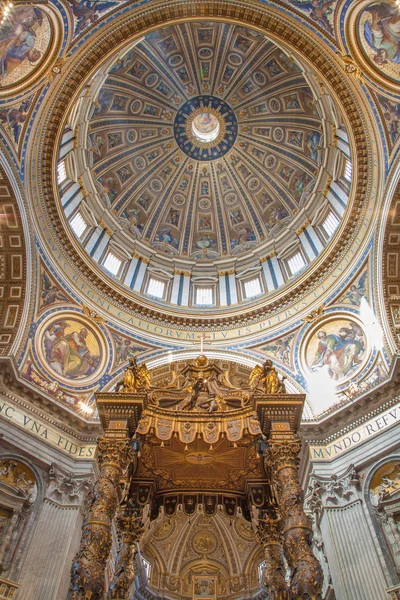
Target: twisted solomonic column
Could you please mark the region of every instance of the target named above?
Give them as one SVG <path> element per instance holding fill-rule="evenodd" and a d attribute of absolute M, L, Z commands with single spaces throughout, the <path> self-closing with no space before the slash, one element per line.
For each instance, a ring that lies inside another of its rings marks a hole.
<path fill-rule="evenodd" d="M 310 520 L 304 512 L 303 504 L 304 498 L 302 489 L 300 485 L 298 476 L 299 456 L 301 446 L 300 442 L 293 440 L 285 440 L 279 441 L 269 440 L 269 451 L 266 459 L 273 475 L 273 481 L 276 488 L 283 530 L 285 554 L 292 572 L 289 593 L 290 600 L 322 600 L 322 587 L 323 577 L 320 565 L 312 550 L 312 529 Z"/>
<path fill-rule="evenodd" d="M 144 530 L 144 526 L 140 517 L 139 517 L 131 511 L 123 511 L 117 518 L 118 544 L 119 542 L 118 553 L 115 568 L 115 572 L 106 597 L 109 600 L 129 600 L 135 575 L 134 562 L 136 551 L 136 545 L 140 538 Z"/>
<path fill-rule="evenodd" d="M 83 530 L 80 548 L 73 562 L 71 572 L 71 582 L 67 600 L 104 600 L 104 574 L 106 563 L 110 553 L 112 542 L 111 525 L 119 503 L 119 486 L 122 474 L 131 460 L 133 455 L 132 449 L 127 439 L 115 438 L 101 438 L 98 443 L 100 475 L 95 484 L 84 515 Z"/>
<path fill-rule="evenodd" d="M 265 563 L 265 569 L 264 574 L 265 578 L 264 582 L 269 594 L 269 600 L 288 600 L 288 587 L 285 578 L 285 569 L 283 547 L 283 540 L 281 522 L 280 518 L 275 519 L 267 516 L 258 522 L 257 531 L 258 538 L 264 549 Z"/>

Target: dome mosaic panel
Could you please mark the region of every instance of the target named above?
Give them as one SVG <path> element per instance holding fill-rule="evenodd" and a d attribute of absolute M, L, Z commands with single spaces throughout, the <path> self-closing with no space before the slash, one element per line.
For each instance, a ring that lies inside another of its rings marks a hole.
<path fill-rule="evenodd" d="M 316 183 L 319 167 L 323 162 L 323 126 L 312 91 L 297 63 L 263 35 L 237 25 L 211 22 L 194 22 L 165 27 L 146 36 L 112 66 L 99 92 L 89 123 L 87 159 L 95 185 L 107 211 L 130 238 L 142 241 L 153 249 L 166 255 L 209 260 L 244 254 L 290 230 L 295 215 L 307 205 Z M 209 120 L 220 118 L 218 137 L 209 142 L 202 143 L 192 137 L 195 114 L 202 114 L 202 106 Z"/>

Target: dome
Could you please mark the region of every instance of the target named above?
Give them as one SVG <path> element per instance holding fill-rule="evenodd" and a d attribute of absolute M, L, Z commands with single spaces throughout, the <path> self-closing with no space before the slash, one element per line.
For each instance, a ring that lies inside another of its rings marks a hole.
<path fill-rule="evenodd" d="M 75 234 L 82 243 L 82 222 L 100 225 L 109 240 L 110 258 L 104 250 L 100 255 L 92 244 L 83 246 L 105 274 L 134 292 L 144 293 L 157 303 L 209 307 L 240 304 L 274 291 L 304 271 L 324 250 L 340 223 L 349 192 L 344 189 L 342 205 L 327 207 L 326 189 L 330 182 L 327 167 L 337 161 L 336 149 L 331 142 L 334 104 L 331 98 L 322 96 L 315 76 L 264 35 L 249 28 L 229 23 L 196 21 L 167 26 L 150 33 L 116 57 L 92 79 L 88 102 L 80 101 L 74 111 L 74 118 L 86 132 L 75 145 L 75 167 L 81 176 L 85 199 L 79 221 L 67 205 L 66 215 Z M 216 282 L 221 275 L 233 275 L 227 297 L 216 292 L 202 300 L 197 297 L 198 284 Z M 128 262 L 132 256 L 147 263 L 156 278 L 154 286 L 134 280 Z M 187 298 L 180 302 L 169 281 L 177 274 L 189 277 Z M 264 276 L 247 286 L 240 273 L 255 274 L 263 270 Z M 310 226 L 317 219 L 320 228 Z"/>

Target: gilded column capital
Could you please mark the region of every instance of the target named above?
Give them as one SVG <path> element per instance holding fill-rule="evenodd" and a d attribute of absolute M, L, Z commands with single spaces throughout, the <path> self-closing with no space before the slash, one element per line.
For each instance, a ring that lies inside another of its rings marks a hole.
<path fill-rule="evenodd" d="M 301 449 L 301 442 L 296 440 L 276 441 L 271 440 L 269 443 L 269 449 L 266 458 L 267 462 L 277 474 L 280 470 L 288 468 L 298 470 L 300 460 L 299 456 Z"/>

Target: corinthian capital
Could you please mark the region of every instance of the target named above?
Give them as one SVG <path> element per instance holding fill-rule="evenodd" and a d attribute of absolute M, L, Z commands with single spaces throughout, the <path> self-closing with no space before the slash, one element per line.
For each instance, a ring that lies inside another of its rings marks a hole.
<path fill-rule="evenodd" d="M 275 441 L 271 440 L 269 443 L 269 449 L 266 458 L 267 463 L 270 465 L 275 472 L 285 468 L 297 469 L 299 465 L 299 456 L 301 448 L 301 442 L 293 440 L 283 441 Z"/>
<path fill-rule="evenodd" d="M 100 467 L 107 466 L 107 465 L 114 466 L 118 468 L 123 468 L 132 460 L 134 453 L 131 445 L 127 439 L 99 438 L 98 444 L 99 458 L 98 458 Z"/>

